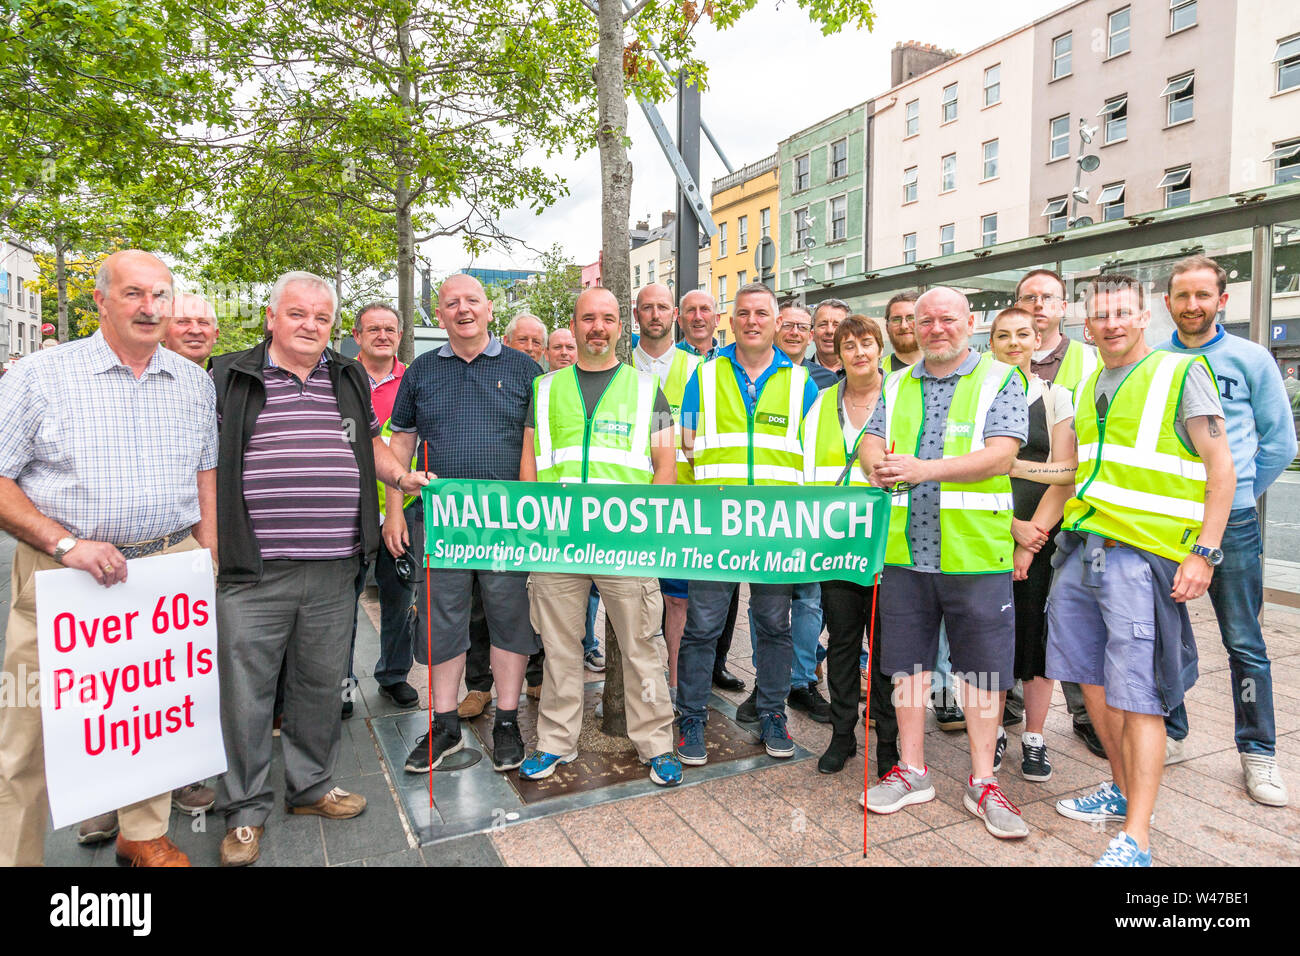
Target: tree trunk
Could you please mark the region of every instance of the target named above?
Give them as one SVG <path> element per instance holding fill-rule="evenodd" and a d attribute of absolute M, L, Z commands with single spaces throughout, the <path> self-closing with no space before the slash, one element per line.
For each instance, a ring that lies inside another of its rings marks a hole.
<path fill-rule="evenodd" d="M 65 247 L 61 241 L 56 240 L 55 247 L 55 253 L 58 339 L 61 344 L 69 341 L 68 318 L 67 275 L 66 270 Z"/>
<path fill-rule="evenodd" d="M 629 251 L 629 217 L 632 168 L 626 153 L 627 105 L 623 68 L 623 31 L 622 8 L 618 0 L 599 0 L 599 44 L 596 71 L 599 127 L 597 137 L 601 167 L 603 282 L 619 302 L 623 330 L 616 350 L 621 361 L 632 364 L 631 332 L 632 326 Z M 621 654 L 607 619 L 605 656 L 606 660 L 602 731 L 611 735 L 627 735 Z"/>
<path fill-rule="evenodd" d="M 411 216 L 409 178 L 407 171 L 412 167 L 411 144 L 409 137 L 398 137 L 396 153 L 400 171 L 396 181 L 395 200 L 398 247 L 397 253 L 398 312 L 402 327 L 402 335 L 397 358 L 408 366 L 414 357 L 414 289 L 415 261 L 414 234 Z M 404 114 L 410 110 L 412 102 L 411 81 L 405 72 L 410 54 L 410 23 L 404 18 L 397 23 L 397 41 L 403 74 L 398 87 L 399 100 Z"/>

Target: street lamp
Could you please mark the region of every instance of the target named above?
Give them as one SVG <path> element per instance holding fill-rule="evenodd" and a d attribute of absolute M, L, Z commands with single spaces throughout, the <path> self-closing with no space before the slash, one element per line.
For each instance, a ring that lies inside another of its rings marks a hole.
<path fill-rule="evenodd" d="M 1080 141 L 1079 150 L 1076 160 L 1076 171 L 1074 187 L 1071 192 L 1072 205 L 1070 217 L 1067 222 L 1067 228 L 1092 225 L 1093 221 L 1089 216 L 1078 216 L 1078 207 L 1080 203 L 1086 205 L 1090 202 L 1087 190 L 1081 183 L 1082 174 L 1094 172 L 1100 165 L 1100 157 L 1085 152 L 1087 146 L 1091 143 L 1099 128 L 1095 126 L 1091 127 L 1087 125 L 1086 119 L 1080 117 L 1078 133 Z"/>

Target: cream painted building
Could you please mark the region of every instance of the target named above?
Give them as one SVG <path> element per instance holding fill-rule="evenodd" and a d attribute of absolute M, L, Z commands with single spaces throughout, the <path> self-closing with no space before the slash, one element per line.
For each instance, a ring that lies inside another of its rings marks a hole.
<path fill-rule="evenodd" d="M 774 154 L 713 181 L 711 214 L 719 229 L 708 245 L 712 269 L 710 289 L 717 303 L 719 318 L 719 338 L 724 344 L 731 341 L 731 311 L 738 288 L 759 278 L 756 256 L 761 238 L 769 238 L 776 244 L 779 240 L 778 157 Z"/>

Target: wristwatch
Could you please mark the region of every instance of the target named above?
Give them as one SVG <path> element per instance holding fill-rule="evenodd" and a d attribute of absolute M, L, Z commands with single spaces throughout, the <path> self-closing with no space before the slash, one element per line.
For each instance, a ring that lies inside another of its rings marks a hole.
<path fill-rule="evenodd" d="M 64 556 L 74 548 L 78 541 L 75 537 L 67 536 L 57 541 L 51 556 L 62 564 Z"/>
<path fill-rule="evenodd" d="M 1216 567 L 1220 565 L 1224 559 L 1224 555 L 1221 549 L 1217 548 L 1208 548 L 1198 544 L 1194 544 L 1191 549 L 1191 553 L 1196 554 L 1204 558 L 1211 567 Z"/>

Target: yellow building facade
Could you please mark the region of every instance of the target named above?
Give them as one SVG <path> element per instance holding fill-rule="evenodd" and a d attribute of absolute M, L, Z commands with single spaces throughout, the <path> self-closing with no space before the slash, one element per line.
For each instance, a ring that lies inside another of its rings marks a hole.
<path fill-rule="evenodd" d="M 730 344 L 734 340 L 731 328 L 732 309 L 736 290 L 745 284 L 760 279 L 756 257 L 761 237 L 770 237 L 779 251 L 779 189 L 777 156 L 775 154 L 713 181 L 711 213 L 718 229 L 710 244 L 711 291 L 718 304 L 720 341 Z M 774 289 L 778 266 L 778 262 L 773 264 L 771 285 Z"/>

